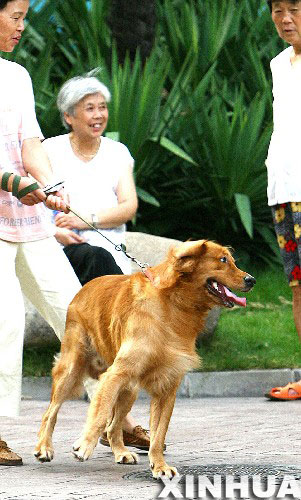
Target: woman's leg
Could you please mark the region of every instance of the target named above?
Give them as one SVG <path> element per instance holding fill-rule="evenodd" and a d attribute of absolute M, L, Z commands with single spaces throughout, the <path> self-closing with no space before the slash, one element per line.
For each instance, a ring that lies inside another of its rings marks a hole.
<path fill-rule="evenodd" d="M 95 278 L 106 275 L 123 274 L 121 270 L 116 263 L 110 252 L 101 247 L 94 246 L 87 243 L 83 243 L 79 244 L 72 244 L 67 246 L 63 249 L 73 269 L 82 285 L 83 285 Z"/>
<path fill-rule="evenodd" d="M 296 328 L 299 338 L 299 342 L 301 342 L 301 286 L 300 285 L 292 287 L 293 295 L 293 310 L 294 320 Z"/>
<path fill-rule="evenodd" d="M 0 240 L 0 274 L 1 278 L 0 299 L 0 308 L 1 312 L 0 317 L 0 417 L 5 416 L 14 417 L 18 416 L 20 408 L 22 375 L 22 362 L 23 340 L 25 321 L 25 313 L 23 299 L 19 282 L 16 275 L 15 268 L 15 260 L 18 248 L 18 244 Z M 0 438 L 0 465 L 22 465 L 22 459 L 8 447 L 6 442 Z"/>
<path fill-rule="evenodd" d="M 293 202 L 291 203 L 286 203 L 272 207 L 273 221 L 283 263 L 285 272 L 292 290 L 293 298 L 293 315 L 296 328 L 298 334 L 299 342 L 301 342 L 301 249 L 301 203 Z M 301 381 L 282 387 L 273 388 L 265 395 L 270 399 L 293 399 L 299 396 Z"/>
<path fill-rule="evenodd" d="M 0 306 L 1 310 L 0 319 L 0 416 L 18 416 L 20 408 L 21 385 L 22 379 L 22 363 L 23 341 L 25 321 L 25 313 L 23 299 L 18 279 L 16 275 L 15 266 L 15 261 L 18 249 L 18 244 L 0 240 L 0 274 L 1 278 L 0 299 Z"/>
<path fill-rule="evenodd" d="M 49 324 L 54 330 L 59 339 L 63 337 L 65 329 L 66 314 L 69 304 L 81 287 L 79 282 L 60 246 L 54 238 L 47 238 L 42 240 L 20 244 L 21 247 L 17 257 L 16 264 L 17 273 L 19 277 L 22 291 L 27 298 L 31 301 L 41 315 Z"/>
<path fill-rule="evenodd" d="M 286 203 L 272 207 L 272 212 L 274 225 L 281 256 L 283 261 L 284 270 L 293 293 L 293 316 L 300 342 L 301 340 L 301 254 L 301 203 Z"/>

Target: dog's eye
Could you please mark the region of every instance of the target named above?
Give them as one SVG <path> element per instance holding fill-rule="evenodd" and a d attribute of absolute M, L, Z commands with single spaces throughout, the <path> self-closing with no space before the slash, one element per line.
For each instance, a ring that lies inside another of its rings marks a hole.
<path fill-rule="evenodd" d="M 221 262 L 226 263 L 228 262 L 227 257 L 223 256 L 225 257 L 221 257 L 220 260 Z"/>

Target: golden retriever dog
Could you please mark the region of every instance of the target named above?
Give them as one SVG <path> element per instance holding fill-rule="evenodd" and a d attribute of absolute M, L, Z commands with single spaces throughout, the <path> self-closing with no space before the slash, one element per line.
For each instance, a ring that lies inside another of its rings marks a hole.
<path fill-rule="evenodd" d="M 74 456 L 83 462 L 91 456 L 101 434 L 106 431 L 116 463 L 137 463 L 138 456 L 126 448 L 123 443 L 122 422 L 134 403 L 139 389 L 143 387 L 150 395 L 150 446 L 149 453 L 150 467 L 155 478 L 163 476 L 171 477 L 177 474 L 177 470 L 165 462 L 163 454 L 164 441 L 173 409 L 177 390 L 185 373 L 199 366 L 200 360 L 195 351 L 196 337 L 203 328 L 207 314 L 213 306 L 231 307 L 235 304 L 244 306 L 247 299 L 236 297 L 230 289 L 249 291 L 256 282 L 253 277 L 237 268 L 229 249 L 211 241 L 185 242 L 170 250 L 165 261 L 151 268 L 148 277 L 140 271 L 132 275 L 103 276 L 87 283 L 74 298 L 68 309 L 65 334 L 61 346 L 61 353 L 52 370 L 53 384 L 50 404 L 43 417 L 35 456 L 42 462 L 51 461 L 53 457 L 52 435 L 59 409 L 64 401 L 80 394 L 83 388 L 82 384 L 85 376 L 100 380 L 89 407 L 87 418 L 81 437 L 73 444 Z"/>

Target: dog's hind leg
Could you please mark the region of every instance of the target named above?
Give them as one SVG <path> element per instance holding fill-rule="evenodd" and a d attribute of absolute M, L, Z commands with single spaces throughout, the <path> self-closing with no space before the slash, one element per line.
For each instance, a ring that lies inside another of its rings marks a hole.
<path fill-rule="evenodd" d="M 178 474 L 176 468 L 170 466 L 165 462 L 163 454 L 165 437 L 173 410 L 177 391 L 180 381 L 166 393 L 159 396 L 153 396 L 150 409 L 150 446 L 149 455 L 150 465 L 154 478 L 158 478 L 164 476 L 166 476 L 170 478 Z"/>
<path fill-rule="evenodd" d="M 107 434 L 110 445 L 115 458 L 115 463 L 124 463 L 129 464 L 138 463 L 138 458 L 137 454 L 131 452 L 124 446 L 122 424 L 125 417 L 130 411 L 137 397 L 138 390 L 126 388 L 122 391 L 119 394 L 113 409 L 113 416 L 111 422 L 107 426 Z"/>
<path fill-rule="evenodd" d="M 52 460 L 54 454 L 52 442 L 52 435 L 56 423 L 58 411 L 65 400 L 70 399 L 77 394 L 82 386 L 82 381 L 84 376 L 85 354 L 77 350 L 76 352 L 64 354 L 57 360 L 52 372 L 53 381 L 50 405 L 43 416 L 41 427 L 39 433 L 39 440 L 34 453 L 37 459 L 41 462 L 48 462 Z"/>

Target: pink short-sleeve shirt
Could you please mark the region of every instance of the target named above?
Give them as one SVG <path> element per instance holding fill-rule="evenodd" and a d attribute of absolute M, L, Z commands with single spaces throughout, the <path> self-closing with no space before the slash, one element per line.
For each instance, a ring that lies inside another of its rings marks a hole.
<path fill-rule="evenodd" d="M 12 172 L 22 176 L 27 175 L 23 168 L 21 153 L 22 144 L 25 139 L 37 137 L 43 138 L 41 131 L 36 118 L 33 91 L 30 77 L 25 68 L 13 62 L 0 58 L 0 170 Z M 48 210 L 42 203 L 32 206 L 23 205 L 15 196 L 0 189 L 0 239 L 15 242 L 22 242 L 39 240 L 55 234 L 50 221 Z"/>

